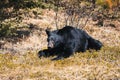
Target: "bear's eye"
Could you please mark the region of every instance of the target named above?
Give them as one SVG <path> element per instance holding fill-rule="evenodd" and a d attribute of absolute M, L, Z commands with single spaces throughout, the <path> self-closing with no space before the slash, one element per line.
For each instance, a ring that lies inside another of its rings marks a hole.
<path fill-rule="evenodd" d="M 49 39 L 52 41 L 56 40 L 52 37 Z"/>
<path fill-rule="evenodd" d="M 51 41 L 55 41 L 55 38 L 53 37 L 49 37 L 47 40 L 48 42 Z"/>

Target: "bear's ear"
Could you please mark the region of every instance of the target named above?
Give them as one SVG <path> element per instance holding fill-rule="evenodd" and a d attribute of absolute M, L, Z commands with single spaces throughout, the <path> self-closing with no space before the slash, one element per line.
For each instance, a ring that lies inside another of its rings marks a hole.
<path fill-rule="evenodd" d="M 48 29 L 45 30 L 47 35 L 50 36 L 51 35 L 51 31 Z"/>

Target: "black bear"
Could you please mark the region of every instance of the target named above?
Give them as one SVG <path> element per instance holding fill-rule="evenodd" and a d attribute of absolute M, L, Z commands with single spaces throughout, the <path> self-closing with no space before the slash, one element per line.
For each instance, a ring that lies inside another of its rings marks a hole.
<path fill-rule="evenodd" d="M 41 56 L 47 57 L 55 55 L 57 55 L 57 57 L 51 60 L 57 60 L 69 57 L 70 56 L 74 53 L 77 52 L 84 52 L 88 49 L 91 49 L 100 50 L 102 46 L 102 43 L 100 41 L 96 40 L 89 35 L 84 31 L 80 29 L 75 28 L 71 26 L 66 26 L 63 28 L 58 30 L 52 31 L 46 30 L 46 33 L 48 37 L 47 39 L 48 45 L 48 49 L 43 50 L 39 51 L 38 55 L 40 56 L 38 57 L 43 57 Z"/>

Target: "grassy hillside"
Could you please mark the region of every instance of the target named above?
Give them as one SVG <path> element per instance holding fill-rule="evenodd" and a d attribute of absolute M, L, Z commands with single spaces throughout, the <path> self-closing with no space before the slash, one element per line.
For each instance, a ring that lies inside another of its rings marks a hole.
<path fill-rule="evenodd" d="M 70 16 L 70 17 L 62 11 L 63 9 L 59 11 L 58 10 L 57 17 L 56 16 L 56 12 L 52 9 L 56 6 L 45 3 L 38 3 L 37 5 L 33 6 L 32 7 L 33 4 L 28 5 L 29 0 L 25 0 L 25 4 L 12 6 L 14 5 L 12 4 L 9 6 L 8 2 L 6 5 L 8 5 L 6 8 L 2 7 L 0 9 L 1 9 L 0 16 L 0 80 L 120 80 L 120 25 L 120 15 L 120 11 L 119 11 L 114 14 L 114 12 L 107 13 L 107 9 L 105 12 L 104 16 L 99 16 L 95 11 L 95 13 L 94 17 L 98 15 L 99 20 L 95 21 L 92 20 L 92 18 L 89 18 L 87 23 L 85 27 L 82 28 L 93 37 L 96 39 L 100 40 L 103 44 L 103 48 L 99 51 L 90 50 L 86 52 L 82 53 L 77 53 L 74 55 L 66 59 L 57 61 L 52 61 L 50 60 L 54 57 L 43 58 L 39 59 L 37 54 L 39 50 L 45 49 L 47 47 L 47 43 L 46 39 L 47 37 L 45 31 L 46 28 L 51 28 L 49 29 L 54 30 L 56 29 L 56 25 L 58 25 L 58 28 L 62 28 L 66 23 L 65 19 L 69 18 L 70 20 L 74 18 Z M 84 25 L 86 21 L 86 17 L 81 17 L 79 22 L 79 26 L 76 27 L 80 28 Z M 103 26 L 100 26 L 96 24 L 100 20 L 104 20 L 103 22 Z M 80 4 L 84 8 L 86 4 L 88 8 L 90 4 L 87 3 L 82 2 L 84 3 Z M 101 12 L 102 7 L 99 7 L 95 9 L 96 12 L 99 8 Z M 73 15 L 75 16 L 75 20 L 79 20 L 78 19 L 79 16 Z M 69 20 L 68 22 L 71 26 L 72 23 Z M 88 11 L 86 15 L 88 15 L 90 11 Z M 52 7 L 49 10 L 48 7 Z M 78 23 L 72 22 L 76 24 Z M 21 1 L 23 0 L 18 0 Z M 18 3 L 13 3 L 16 4 Z M 20 9 L 15 9 L 18 8 Z M 79 13 L 80 14 L 83 12 Z"/>
<path fill-rule="evenodd" d="M 43 80 L 119 80 L 120 78 L 120 47 L 112 47 L 104 46 L 101 50 L 97 52 L 95 51 L 88 51 L 84 53 L 77 53 L 69 58 L 63 60 L 55 61 L 53 61 L 49 60 L 53 58 L 54 57 L 46 58 L 38 58 L 36 53 L 28 52 L 27 54 L 21 55 L 14 55 L 14 56 L 10 54 L 0 54 L 0 79 L 5 80 Z"/>

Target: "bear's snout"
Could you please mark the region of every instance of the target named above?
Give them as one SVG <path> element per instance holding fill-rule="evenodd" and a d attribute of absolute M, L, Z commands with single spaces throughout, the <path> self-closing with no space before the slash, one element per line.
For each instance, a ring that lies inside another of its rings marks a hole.
<path fill-rule="evenodd" d="M 54 48 L 54 42 L 53 41 L 49 41 L 48 44 L 48 48 L 51 49 L 49 48 Z"/>

